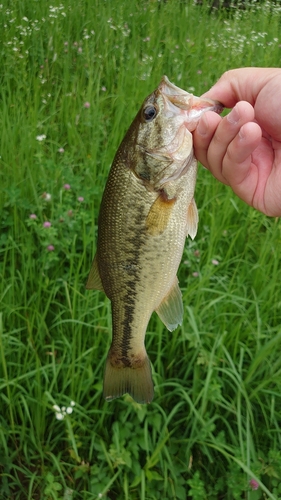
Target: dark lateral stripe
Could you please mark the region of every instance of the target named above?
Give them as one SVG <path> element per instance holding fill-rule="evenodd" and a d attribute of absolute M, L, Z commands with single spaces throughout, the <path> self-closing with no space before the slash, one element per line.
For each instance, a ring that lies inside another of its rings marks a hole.
<path fill-rule="evenodd" d="M 126 303 L 124 307 L 125 311 L 125 318 L 123 322 L 123 329 L 121 343 L 121 352 L 122 358 L 127 359 L 128 359 L 128 352 L 131 347 L 132 329 L 132 325 L 134 317 L 135 305 L 133 300 L 131 304 Z"/>

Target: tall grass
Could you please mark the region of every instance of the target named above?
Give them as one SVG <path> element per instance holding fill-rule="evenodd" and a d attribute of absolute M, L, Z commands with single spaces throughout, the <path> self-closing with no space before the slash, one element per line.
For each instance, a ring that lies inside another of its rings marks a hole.
<path fill-rule="evenodd" d="M 171 334 L 153 314 L 145 341 L 153 366 L 156 399 L 148 406 L 139 406 L 127 396 L 107 404 L 102 398 L 102 373 L 111 335 L 110 303 L 102 293 L 85 291 L 84 285 L 94 251 L 99 205 L 105 180 L 116 149 L 145 96 L 157 86 L 163 73 L 178 85 L 199 95 L 209 88 L 224 70 L 241 66 L 278 66 L 280 62 L 280 6 L 271 2 L 255 3 L 251 6 L 210 11 L 207 4 L 197 5 L 190 1 L 112 1 L 92 0 L 55 2 L 22 1 L 13 3 L 4 0 L 0 11 L 1 68 L 0 273 L 0 499 L 141 499 L 276 499 L 281 497 L 281 378 L 280 223 L 249 208 L 201 168 L 195 194 L 200 213 L 200 227 L 195 241 L 187 240 L 179 276 L 184 299 L 185 313 L 183 326 Z"/>

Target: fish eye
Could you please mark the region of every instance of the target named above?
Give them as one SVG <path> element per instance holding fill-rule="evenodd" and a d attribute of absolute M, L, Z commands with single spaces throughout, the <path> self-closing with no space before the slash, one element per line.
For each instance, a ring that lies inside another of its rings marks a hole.
<path fill-rule="evenodd" d="M 150 122 L 155 118 L 157 114 L 157 110 L 155 106 L 151 105 L 148 105 L 143 111 L 143 116 L 146 122 Z"/>

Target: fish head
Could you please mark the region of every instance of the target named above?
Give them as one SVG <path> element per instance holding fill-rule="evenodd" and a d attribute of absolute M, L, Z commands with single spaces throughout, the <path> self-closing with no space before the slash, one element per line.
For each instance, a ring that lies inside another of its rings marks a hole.
<path fill-rule="evenodd" d="M 162 189 L 165 184 L 181 177 L 186 172 L 194 157 L 192 132 L 196 127 L 198 121 L 204 112 L 211 110 L 221 113 L 223 106 L 218 102 L 204 98 L 199 98 L 185 91 L 171 83 L 165 75 L 156 90 L 146 98 L 133 124 L 134 132 L 134 160 L 131 165 L 135 173 L 143 182 L 147 189 L 158 191 Z"/>

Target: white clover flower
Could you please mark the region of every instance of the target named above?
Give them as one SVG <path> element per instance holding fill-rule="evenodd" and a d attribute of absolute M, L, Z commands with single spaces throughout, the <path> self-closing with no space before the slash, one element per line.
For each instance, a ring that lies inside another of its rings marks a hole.
<path fill-rule="evenodd" d="M 41 197 L 46 201 L 48 202 L 52 200 L 51 199 L 52 197 L 50 193 L 44 192 Z"/>

